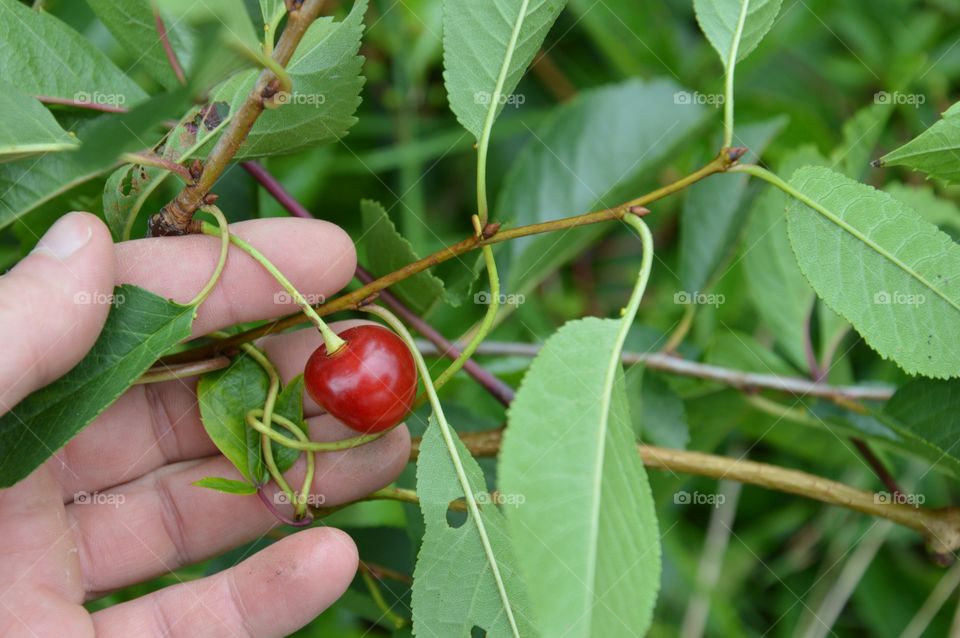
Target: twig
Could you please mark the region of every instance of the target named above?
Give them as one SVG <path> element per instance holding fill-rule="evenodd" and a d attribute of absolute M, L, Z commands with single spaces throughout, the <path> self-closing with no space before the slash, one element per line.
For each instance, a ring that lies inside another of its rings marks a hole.
<path fill-rule="evenodd" d="M 874 472 L 877 477 L 890 493 L 892 498 L 896 499 L 903 493 L 896 479 L 880 458 L 875 454 L 866 441 L 857 437 L 851 437 L 851 441 Z"/>
<path fill-rule="evenodd" d="M 43 103 L 69 106 L 83 109 L 92 110 L 109 113 L 125 113 L 130 110 L 126 107 L 115 105 L 95 103 L 90 101 L 79 101 L 75 99 L 64 98 L 42 95 L 33 95 L 34 98 Z"/>
<path fill-rule="evenodd" d="M 356 309 L 364 300 L 394 284 L 429 268 L 481 247 L 526 236 L 578 227 L 611 220 L 620 220 L 627 214 L 635 214 L 649 203 L 680 191 L 692 184 L 711 175 L 729 170 L 747 149 L 741 148 L 730 148 L 723 151 L 717 158 L 698 170 L 676 181 L 637 198 L 611 208 L 566 218 L 502 230 L 495 224 L 488 224 L 480 236 L 474 235 L 405 266 L 356 290 L 316 307 L 317 313 L 322 316 L 349 309 Z M 272 323 L 242 332 L 217 342 L 165 357 L 162 361 L 171 362 L 192 361 L 209 357 L 223 350 L 302 323 L 306 320 L 300 313 L 279 319 Z"/>
<path fill-rule="evenodd" d="M 187 167 L 169 158 L 157 155 L 151 152 L 132 152 L 130 153 L 125 153 L 121 156 L 121 160 L 128 163 L 156 167 L 177 174 L 185 183 L 189 183 L 194 179 Z"/>
<path fill-rule="evenodd" d="M 184 72 L 170 41 L 168 35 L 163 19 L 158 8 L 155 3 L 151 3 L 153 11 L 155 24 L 159 39 L 162 45 L 170 66 L 178 81 L 182 85 L 186 85 L 186 78 Z"/>
<path fill-rule="evenodd" d="M 541 50 L 531 66 L 531 70 L 541 81 L 557 101 L 563 102 L 573 97 L 577 92 L 576 87 L 568 78 L 545 50 Z"/>
<path fill-rule="evenodd" d="M 135 381 L 134 385 L 155 383 L 178 379 L 188 378 L 223 369 L 229 366 L 231 362 L 229 358 L 221 356 L 212 359 L 179 365 L 171 366 L 161 365 L 150 369 Z"/>
<path fill-rule="evenodd" d="M 192 231 L 191 224 L 195 211 L 204 203 L 204 199 L 220 176 L 227 168 L 259 116 L 265 108 L 265 101 L 275 95 L 277 76 L 272 70 L 264 69 L 260 74 L 250 94 L 234 113 L 230 123 L 208 155 L 201 173 L 195 182 L 188 185 L 168 204 L 150 219 L 150 235 L 155 236 L 184 234 Z M 286 66 L 307 30 L 320 13 L 323 0 L 306 0 L 289 12 L 286 26 L 274 50 L 273 60 L 281 66 Z"/>
<path fill-rule="evenodd" d="M 641 459 L 647 467 L 742 482 L 789 493 L 886 519 L 916 531 L 925 537 L 929 549 L 935 559 L 942 562 L 952 560 L 954 552 L 960 549 L 960 508 L 950 507 L 934 509 L 913 506 L 878 497 L 875 493 L 857 489 L 842 483 L 800 471 L 769 464 L 692 451 L 665 448 L 641 444 L 637 446 Z M 499 452 L 502 430 L 460 433 L 460 438 L 474 457 L 493 457 Z M 419 451 L 419 440 L 414 440 L 411 449 L 411 460 L 416 459 Z"/>
<path fill-rule="evenodd" d="M 837 386 L 820 383 L 798 377 L 786 377 L 769 374 L 751 373 L 683 359 L 661 353 L 647 353 L 623 352 L 622 361 L 628 365 L 642 363 L 648 368 L 684 376 L 689 376 L 719 382 L 735 388 L 747 390 L 761 388 L 789 393 L 799 398 L 809 396 L 829 399 L 842 398 L 853 400 L 869 400 L 882 401 L 890 398 L 896 388 L 888 385 L 864 386 Z M 536 344 L 486 341 L 476 352 L 482 355 L 536 357 L 541 347 Z M 417 343 L 425 354 L 437 354 L 436 348 L 431 343 Z"/>

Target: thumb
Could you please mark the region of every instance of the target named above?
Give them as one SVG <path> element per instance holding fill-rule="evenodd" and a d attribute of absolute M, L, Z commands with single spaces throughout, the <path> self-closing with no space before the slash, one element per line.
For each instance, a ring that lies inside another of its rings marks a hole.
<path fill-rule="evenodd" d="M 9 410 L 28 394 L 58 378 L 79 362 L 96 340 L 109 311 L 114 280 L 114 256 L 111 238 L 106 226 L 96 217 L 88 213 L 73 212 L 61 217 L 40 240 L 35 249 L 12 270 L 0 278 L 0 410 L 0 414 Z"/>

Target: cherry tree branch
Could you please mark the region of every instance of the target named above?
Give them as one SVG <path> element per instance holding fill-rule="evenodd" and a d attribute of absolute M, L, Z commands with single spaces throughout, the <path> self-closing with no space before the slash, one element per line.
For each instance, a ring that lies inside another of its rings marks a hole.
<path fill-rule="evenodd" d="M 217 180 L 228 167 L 259 116 L 265 108 L 265 101 L 275 95 L 278 81 L 277 75 L 271 69 L 263 69 L 247 98 L 238 108 L 208 156 L 196 181 L 188 185 L 169 203 L 150 219 L 150 235 L 155 236 L 184 234 L 192 231 L 191 224 L 194 215 Z M 320 14 L 322 0 L 305 0 L 302 4 L 295 6 L 288 14 L 287 23 L 275 48 L 272 58 L 277 65 L 285 67 L 311 24 Z"/>
<path fill-rule="evenodd" d="M 640 457 L 647 467 L 720 479 L 731 480 L 789 493 L 886 519 L 916 531 L 925 537 L 929 549 L 935 558 L 941 561 L 951 559 L 954 552 L 960 549 L 960 509 L 952 507 L 934 509 L 914 506 L 849 486 L 845 484 L 808 473 L 759 462 L 692 451 L 673 449 L 641 444 L 637 446 Z M 461 433 L 460 438 L 474 457 L 493 457 L 499 453 L 503 430 L 490 431 Z M 411 449 L 411 461 L 418 457 L 420 440 L 414 440 Z"/>
<path fill-rule="evenodd" d="M 429 268 L 481 247 L 526 236 L 562 230 L 613 220 L 620 220 L 627 214 L 635 214 L 648 204 L 675 193 L 709 176 L 729 170 L 747 150 L 738 147 L 725 149 L 713 160 L 696 171 L 660 188 L 614 207 L 584 214 L 545 222 L 501 230 L 498 223 L 487 224 L 479 236 L 475 234 L 373 281 L 354 291 L 315 307 L 317 314 L 324 316 L 344 310 L 356 309 L 367 299 L 392 285 Z M 307 321 L 301 312 L 243 332 L 213 343 L 162 358 L 165 363 L 191 361 L 207 358 L 224 350 L 294 326 Z"/>

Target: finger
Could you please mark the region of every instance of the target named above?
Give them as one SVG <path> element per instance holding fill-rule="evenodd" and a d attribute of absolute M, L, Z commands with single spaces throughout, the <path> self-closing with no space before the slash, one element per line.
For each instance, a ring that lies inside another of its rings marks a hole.
<path fill-rule="evenodd" d="M 203 579 L 170 587 L 133 601 L 110 607 L 93 615 L 97 636 L 188 636 L 192 637 L 248 635 L 260 637 L 285 636 L 307 624 L 340 597 L 349 585 L 356 571 L 358 560 L 356 546 L 346 533 L 330 528 L 314 528 L 297 533 L 274 544 L 233 568 Z"/>
<path fill-rule="evenodd" d="M 16 337 L 6 340 L 0 363 L 0 413 L 6 412 L 32 391 L 46 385 L 72 368 L 87 352 L 97 338 L 109 310 L 114 279 L 112 243 L 109 232 L 101 221 L 89 213 L 69 213 L 57 221 L 41 239 L 34 251 L 0 279 L 0 334 Z"/>
<path fill-rule="evenodd" d="M 278 523 L 256 496 L 229 495 L 190 485 L 201 478 L 215 476 L 239 479 L 239 475 L 227 459 L 220 456 L 166 466 L 134 482 L 67 506 L 67 514 L 77 529 L 78 554 L 86 592 L 105 592 L 198 562 L 261 536 Z M 402 425 L 374 442 L 354 449 L 316 455 L 317 464 L 312 502 L 334 505 L 358 499 L 390 483 L 405 466 L 409 453 L 409 435 Z M 327 415 L 309 420 L 311 436 L 317 440 L 344 435 L 344 427 Z M 288 479 L 298 486 L 302 476 L 302 467 L 288 473 Z"/>
<path fill-rule="evenodd" d="M 336 225 L 320 220 L 279 218 L 242 222 L 230 226 L 231 232 L 244 239 L 260 251 L 311 301 L 319 301 L 339 290 L 351 280 L 356 266 L 356 254 L 351 238 Z M 184 303 L 192 300 L 208 280 L 219 256 L 220 240 L 210 236 L 193 235 L 181 237 L 148 238 L 117 244 L 117 276 L 119 282 L 136 284 L 162 296 Z M 297 307 L 292 298 L 266 270 L 250 256 L 231 246 L 226 266 L 216 286 L 199 310 L 193 326 L 194 336 L 239 323 L 273 318 L 295 311 Z"/>
<path fill-rule="evenodd" d="M 206 457 L 218 452 L 202 426 L 196 395 L 197 378 L 133 387 L 98 418 L 94 425 L 84 430 L 55 455 L 49 465 L 61 483 L 64 502 L 70 502 L 78 492 L 94 492 L 128 482 L 170 463 Z M 308 358 L 322 342 L 317 330 L 311 328 L 266 338 L 261 343 L 286 382 L 302 372 Z M 323 413 L 309 397 L 304 395 L 304 414 L 308 417 Z M 360 322 L 346 321 L 329 324 L 336 331 L 342 331 Z M 356 434 L 347 430 L 342 439 Z"/>

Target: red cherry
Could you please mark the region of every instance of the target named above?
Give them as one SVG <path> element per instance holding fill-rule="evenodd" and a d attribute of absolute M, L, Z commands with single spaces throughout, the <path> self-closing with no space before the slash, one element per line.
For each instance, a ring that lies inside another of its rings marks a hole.
<path fill-rule="evenodd" d="M 328 354 L 325 345 L 321 345 L 310 357 L 305 368 L 305 384 L 309 395 L 329 413 L 354 430 L 365 433 L 377 432 L 390 428 L 401 420 L 410 410 L 416 395 L 418 377 L 414 360 L 405 342 L 393 332 L 381 326 L 366 324 L 346 329 L 338 335 L 347 342 L 332 354 Z"/>

